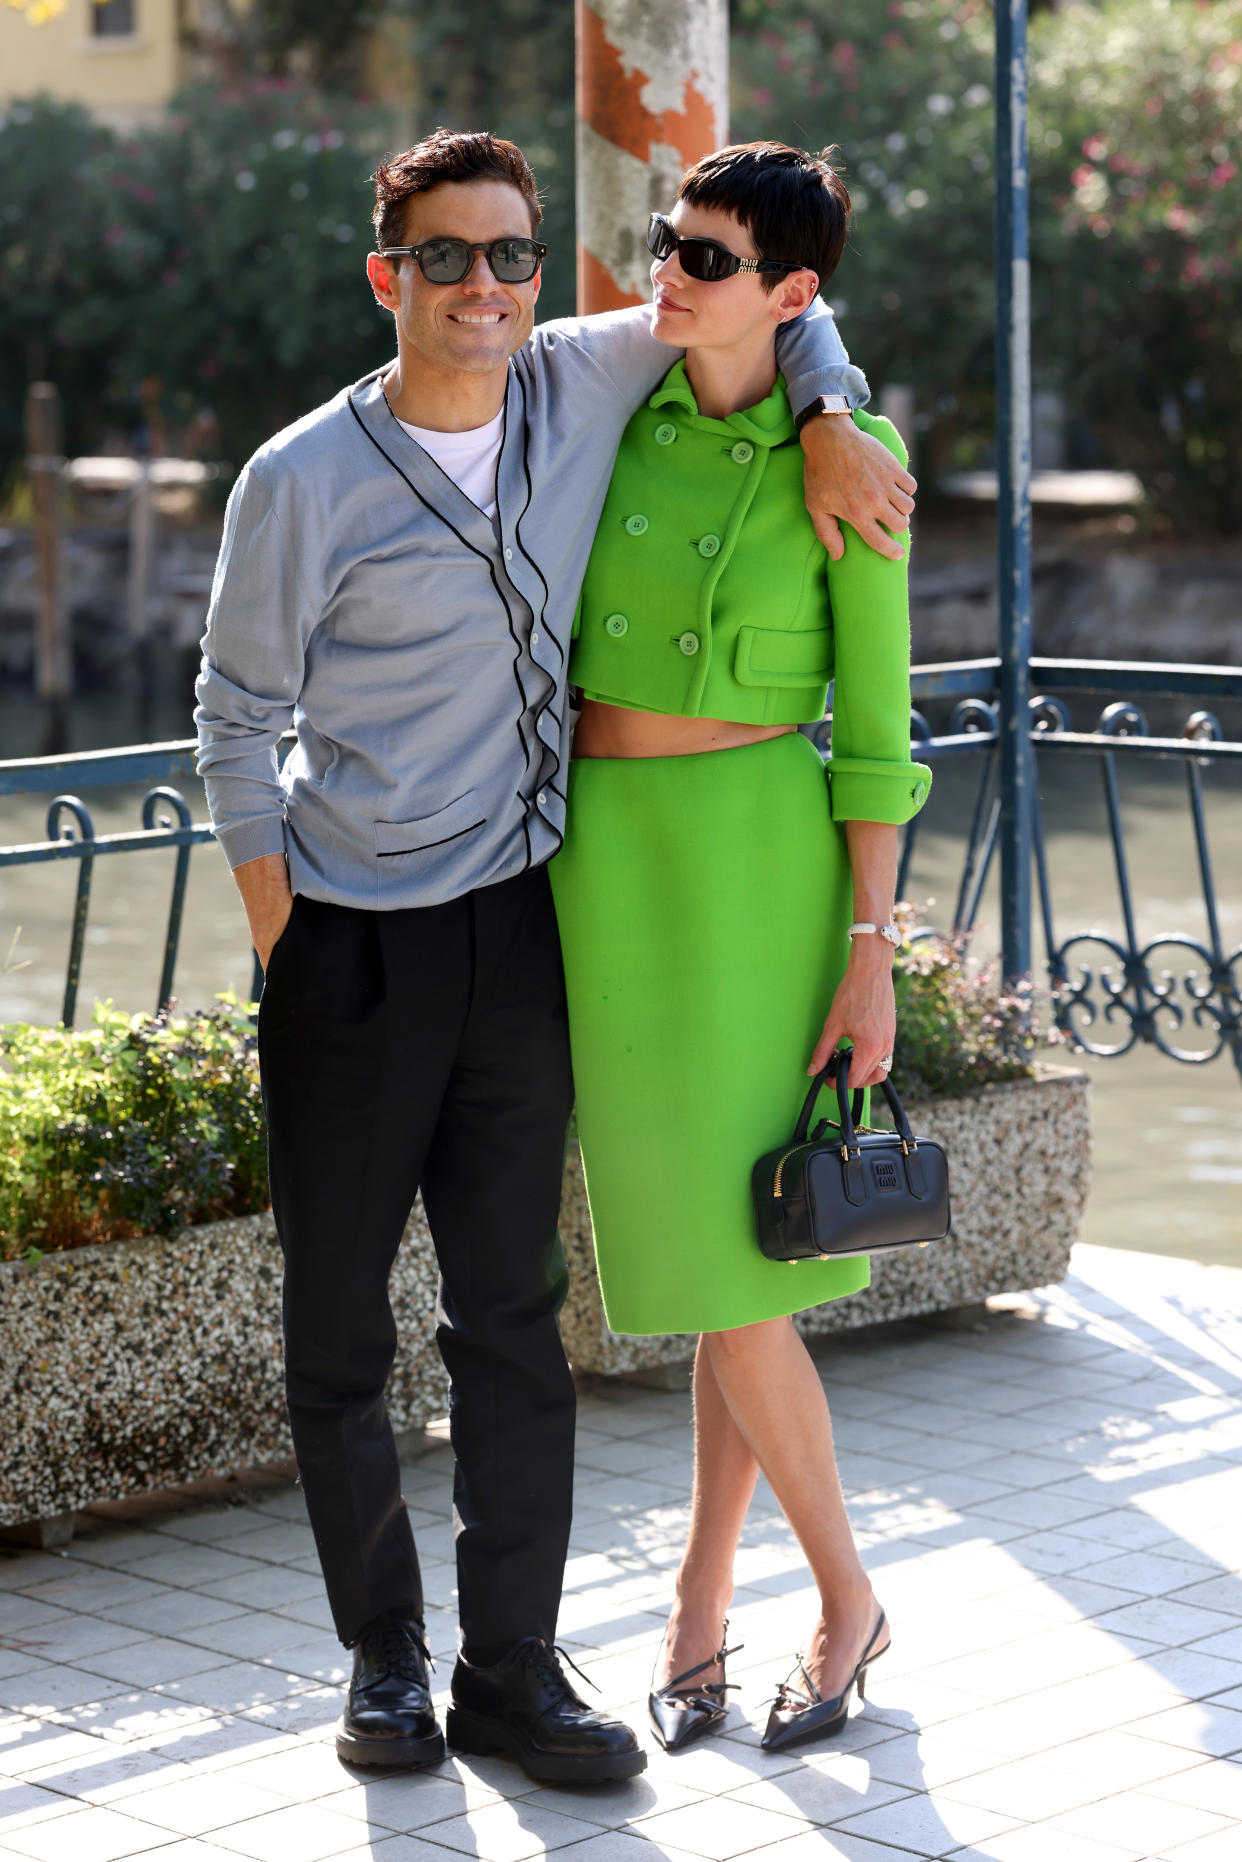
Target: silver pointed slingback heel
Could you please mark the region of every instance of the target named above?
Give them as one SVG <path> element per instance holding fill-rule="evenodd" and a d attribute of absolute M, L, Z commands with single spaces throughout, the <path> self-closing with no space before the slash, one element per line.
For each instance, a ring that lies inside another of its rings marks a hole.
<path fill-rule="evenodd" d="M 777 1751 L 814 1739 L 829 1737 L 839 1732 L 846 1722 L 853 1688 L 857 1686 L 860 1700 L 865 1698 L 866 1677 L 869 1666 L 888 1650 L 889 1643 L 877 1650 L 875 1645 L 888 1626 L 882 1609 L 878 1622 L 857 1666 L 841 1693 L 831 1699 L 819 1694 L 799 1656 L 794 1673 L 801 1676 L 801 1687 L 787 1681 L 780 1683 L 761 1742 L 762 1749 Z"/>
<path fill-rule="evenodd" d="M 683 1672 L 649 1693 L 648 1708 L 651 1726 L 658 1741 L 666 1751 L 673 1752 L 708 1734 L 724 1721 L 727 1713 L 727 1692 L 730 1686 L 723 1678 L 726 1657 L 738 1652 L 742 1645 L 726 1648 L 728 1623 L 726 1618 L 721 1648 L 709 1659 Z M 721 1667 L 722 1681 L 688 1688 L 684 1684 L 717 1664 Z"/>

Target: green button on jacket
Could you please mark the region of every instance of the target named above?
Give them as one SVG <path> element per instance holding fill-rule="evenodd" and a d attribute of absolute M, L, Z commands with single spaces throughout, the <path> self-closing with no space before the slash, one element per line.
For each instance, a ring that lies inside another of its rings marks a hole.
<path fill-rule="evenodd" d="M 876 555 L 846 525 L 844 559 L 833 564 L 815 534 L 803 500 L 803 460 L 782 381 L 763 402 L 720 421 L 700 415 L 681 360 L 625 430 L 583 585 L 569 676 L 589 697 L 651 712 L 769 725 L 819 720 L 834 680 L 832 742 L 828 770 L 834 818 L 902 822 L 918 811 L 931 784 L 931 770 L 910 760 L 907 566 Z M 859 410 L 852 418 L 905 462 L 906 452 L 892 423 Z M 660 513 L 639 551 L 630 542 L 642 511 Z"/>

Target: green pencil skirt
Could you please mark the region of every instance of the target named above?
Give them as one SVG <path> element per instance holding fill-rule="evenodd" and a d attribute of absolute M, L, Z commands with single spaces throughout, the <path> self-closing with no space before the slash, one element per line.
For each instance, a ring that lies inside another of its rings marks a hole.
<path fill-rule="evenodd" d="M 789 1137 L 807 1086 L 806 1067 L 847 959 L 852 890 L 844 828 L 832 820 L 822 759 L 804 736 L 791 734 L 731 750 L 662 758 L 575 759 L 570 769 L 567 841 L 550 866 L 565 963 L 579 1131 L 607 1321 L 617 1333 L 654 1334 L 724 1330 L 789 1314 L 863 1289 L 869 1282 L 868 1260 L 771 1262 L 759 1250 L 749 1192 L 754 1160 Z"/>

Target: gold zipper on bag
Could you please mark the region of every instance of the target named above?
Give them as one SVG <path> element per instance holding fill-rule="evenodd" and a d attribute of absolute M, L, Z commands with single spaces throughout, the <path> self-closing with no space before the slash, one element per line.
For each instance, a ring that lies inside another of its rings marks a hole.
<path fill-rule="evenodd" d="M 775 1170 L 773 1189 L 773 1196 L 779 1200 L 782 1196 L 782 1175 L 784 1167 L 789 1160 L 802 1146 L 798 1145 L 785 1152 L 778 1160 Z"/>

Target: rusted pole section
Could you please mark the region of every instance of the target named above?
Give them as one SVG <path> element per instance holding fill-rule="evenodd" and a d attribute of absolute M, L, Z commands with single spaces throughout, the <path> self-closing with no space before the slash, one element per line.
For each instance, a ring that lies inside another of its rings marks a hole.
<path fill-rule="evenodd" d="M 28 475 L 31 488 L 39 600 L 35 634 L 35 686 L 37 699 L 46 707 L 45 754 L 59 754 L 67 748 L 67 704 L 72 692 L 72 657 L 67 613 L 61 579 L 60 540 L 60 488 L 63 469 L 61 408 L 58 391 L 53 383 L 37 382 L 29 385 L 25 406 L 25 429 Z"/>
<path fill-rule="evenodd" d="M 688 165 L 728 140 L 728 0 L 576 0 L 577 50 L 577 168 L 578 308 L 583 314 L 646 301 L 650 293 L 645 235 L 649 213 L 670 208 L 681 174 Z"/>

